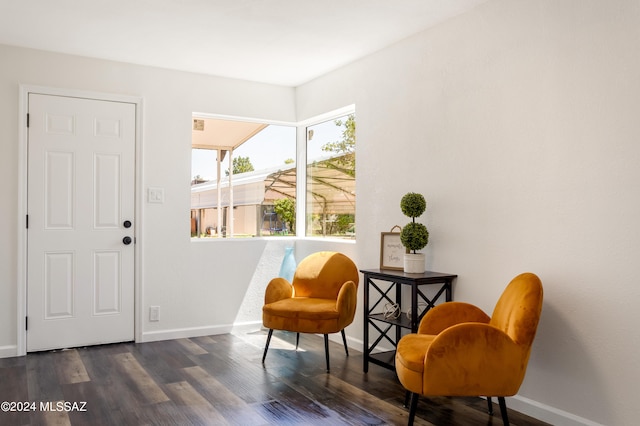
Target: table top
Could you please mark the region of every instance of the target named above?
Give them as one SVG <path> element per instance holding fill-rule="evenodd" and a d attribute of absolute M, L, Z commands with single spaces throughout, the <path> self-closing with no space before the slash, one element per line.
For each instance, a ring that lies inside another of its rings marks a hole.
<path fill-rule="evenodd" d="M 457 274 L 444 273 L 431 271 L 427 271 L 418 274 L 414 273 L 405 273 L 405 271 L 385 269 L 363 269 L 359 271 L 371 277 L 376 277 L 384 279 L 398 279 L 404 281 L 426 281 L 441 282 L 444 280 L 450 280 L 457 277 Z"/>

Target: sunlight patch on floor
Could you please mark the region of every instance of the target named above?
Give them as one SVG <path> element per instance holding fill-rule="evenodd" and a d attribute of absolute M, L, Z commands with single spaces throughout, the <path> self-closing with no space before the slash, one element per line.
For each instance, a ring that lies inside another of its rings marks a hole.
<path fill-rule="evenodd" d="M 295 350 L 295 345 L 296 333 L 276 330 L 273 333 L 269 346 L 269 349 Z M 232 332 L 232 334 L 242 339 L 253 346 L 262 349 L 264 349 L 268 333 L 268 330 L 259 329 L 259 330 L 239 332 Z M 298 352 L 306 352 L 301 345 L 298 348 Z"/>

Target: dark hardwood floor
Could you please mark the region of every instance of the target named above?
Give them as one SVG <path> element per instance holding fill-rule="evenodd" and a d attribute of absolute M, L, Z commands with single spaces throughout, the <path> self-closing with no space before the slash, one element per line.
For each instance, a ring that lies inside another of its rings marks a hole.
<path fill-rule="evenodd" d="M 254 333 L 221 335 L 141 344 L 127 343 L 30 354 L 25 357 L 0 359 L 0 400 L 12 403 L 10 409 L 30 409 L 30 412 L 0 411 L 0 425 L 285 425 L 405 425 L 408 411 L 402 406 L 405 394 L 393 371 L 371 365 L 367 374 L 362 373 L 362 353 L 352 350 L 347 358 L 341 345 L 331 343 L 331 373 L 325 373 L 323 338 L 312 335 L 301 335 L 299 351 L 294 350 L 295 334 L 275 331 L 264 366 L 260 363 L 267 333 L 261 330 Z M 496 403 L 493 417 L 488 415 L 486 401 L 479 398 L 431 398 L 421 397 L 415 425 L 502 425 L 499 410 Z M 511 424 L 538 426 L 544 423 L 510 410 Z"/>

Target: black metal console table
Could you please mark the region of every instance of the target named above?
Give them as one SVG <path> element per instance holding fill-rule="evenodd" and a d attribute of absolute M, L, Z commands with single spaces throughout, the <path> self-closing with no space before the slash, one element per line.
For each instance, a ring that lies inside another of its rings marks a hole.
<path fill-rule="evenodd" d="M 367 373 L 369 361 L 395 371 L 395 350 L 372 353 L 378 345 L 384 338 L 395 347 L 402 336 L 402 329 L 407 329 L 414 333 L 417 331 L 420 320 L 428 310 L 435 306 L 436 302 L 444 295 L 446 301 L 452 301 L 452 282 L 458 275 L 428 271 L 421 274 L 412 274 L 401 271 L 375 269 L 377 270 L 360 270 L 364 275 L 364 362 L 363 371 Z M 410 319 L 402 309 L 402 289 L 405 285 L 410 286 L 411 294 Z M 393 304 L 398 303 L 401 315 L 397 318 L 385 318 L 384 307 L 387 303 Z M 428 298 L 419 286 L 439 284 L 440 288 L 432 298 Z M 369 327 L 373 327 L 380 334 L 375 341 L 369 344 Z M 420 309 L 419 303 L 420 298 L 425 304 L 425 308 Z M 390 337 L 389 333 L 395 327 L 395 336 Z M 375 301 L 371 304 L 370 295 L 377 297 Z"/>

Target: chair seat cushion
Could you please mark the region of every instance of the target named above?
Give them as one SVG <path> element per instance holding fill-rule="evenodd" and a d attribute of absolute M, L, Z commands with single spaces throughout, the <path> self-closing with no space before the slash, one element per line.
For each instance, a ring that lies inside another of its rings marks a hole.
<path fill-rule="evenodd" d="M 398 343 L 396 355 L 396 363 L 409 370 L 419 373 L 423 373 L 424 369 L 424 362 L 427 350 L 433 341 L 437 336 L 433 335 L 410 334 L 403 337 Z"/>
<path fill-rule="evenodd" d="M 336 299 L 331 299 L 309 298 L 302 297 L 286 298 L 273 303 L 264 305 L 263 310 L 263 314 L 295 319 L 324 320 L 334 320 L 338 318 L 339 314 L 336 308 Z"/>
<path fill-rule="evenodd" d="M 337 311 L 335 299 L 329 299 L 297 297 L 280 300 L 263 306 L 263 323 L 266 328 L 297 332 L 327 334 L 337 332 L 344 328 L 339 312 Z"/>
<path fill-rule="evenodd" d="M 416 393 L 423 393 L 423 378 L 425 357 L 428 349 L 437 336 L 433 335 L 419 334 L 407 334 L 398 343 L 395 358 L 395 364 L 398 377 L 405 388 L 410 391 Z"/>

